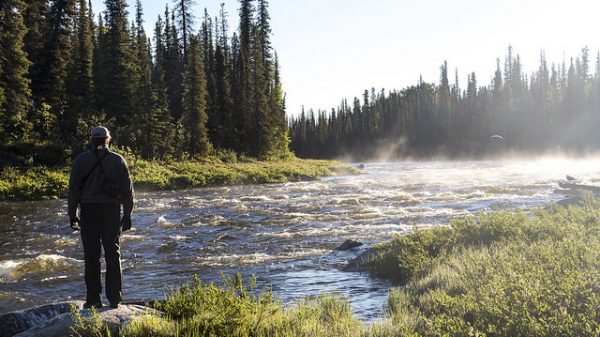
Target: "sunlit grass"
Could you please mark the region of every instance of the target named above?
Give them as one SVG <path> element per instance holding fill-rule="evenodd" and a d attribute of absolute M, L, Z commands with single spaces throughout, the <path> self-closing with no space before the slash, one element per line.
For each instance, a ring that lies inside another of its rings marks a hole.
<path fill-rule="evenodd" d="M 239 161 L 225 162 L 215 156 L 199 161 L 147 161 L 134 157 L 128 153 L 124 153 L 128 161 L 135 188 L 139 191 L 180 189 L 220 185 L 243 184 L 277 183 L 310 179 L 338 174 L 355 174 L 359 172 L 349 165 L 336 161 L 291 159 L 279 161 L 258 161 L 250 159 Z M 65 196 L 68 184 L 69 167 L 55 168 L 36 167 L 24 169 L 6 168 L 0 171 L 0 200 L 35 200 L 59 198 Z"/>
<path fill-rule="evenodd" d="M 233 277 L 224 277 L 220 285 L 202 283 L 198 278 L 194 278 L 193 283 L 172 292 L 164 302 L 159 302 L 156 308 L 164 312 L 164 317 L 148 316 L 141 317 L 121 331 L 121 336 L 281 336 L 360 336 L 364 329 L 362 323 L 353 317 L 347 300 L 333 296 L 320 296 L 316 298 L 302 300 L 294 305 L 286 307 L 269 292 L 255 293 L 253 279 L 245 286 L 241 277 L 237 275 Z"/>
<path fill-rule="evenodd" d="M 531 218 L 523 213 L 503 212 L 455 221 L 449 230 L 424 230 L 434 236 L 419 231 L 375 247 L 378 254 L 371 266 L 374 273 L 392 278 L 406 285 L 391 291 L 388 302 L 390 319 L 374 326 L 373 335 L 382 336 L 404 335 L 427 336 L 598 336 L 600 332 L 600 261 L 600 202 L 589 200 L 582 206 L 565 209 L 539 210 Z M 414 245 L 423 244 L 416 254 L 411 254 Z"/>

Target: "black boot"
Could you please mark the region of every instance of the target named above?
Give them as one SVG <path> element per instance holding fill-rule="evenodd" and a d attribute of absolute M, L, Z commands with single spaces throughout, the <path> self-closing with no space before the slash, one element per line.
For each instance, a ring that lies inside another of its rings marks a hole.
<path fill-rule="evenodd" d="M 89 309 L 93 307 L 94 308 L 98 309 L 103 307 L 103 303 L 99 301 L 100 302 L 86 302 L 83 304 L 83 308 L 85 309 Z"/>

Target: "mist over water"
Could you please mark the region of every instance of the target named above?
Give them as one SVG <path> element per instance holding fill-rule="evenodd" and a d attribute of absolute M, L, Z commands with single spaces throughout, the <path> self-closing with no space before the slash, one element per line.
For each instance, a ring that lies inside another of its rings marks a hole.
<path fill-rule="evenodd" d="M 160 299 L 166 291 L 190 280 L 194 273 L 207 282 L 219 280 L 219 273 L 257 274 L 259 290 L 272 288 L 276 296 L 288 302 L 310 295 L 334 292 L 348 296 L 355 314 L 368 321 L 381 316 L 390 284 L 359 273 L 346 273 L 338 270 L 357 253 L 332 251 L 346 239 L 353 239 L 370 245 L 418 226 L 447 225 L 451 218 L 504 209 L 526 209 L 543 205 L 561 198 L 553 192 L 567 173 L 584 183 L 600 185 L 600 159 L 574 160 L 544 159 L 522 160 L 446 162 L 442 161 L 366 164 L 363 175 L 325 178 L 318 181 L 254 186 L 240 186 L 139 194 L 133 218 L 134 228 L 122 236 L 122 256 L 125 300 Z M 72 298 L 82 299 L 85 295 L 83 276 L 83 254 L 79 235 L 68 230 L 65 201 L 0 203 L 0 313 L 44 303 Z"/>

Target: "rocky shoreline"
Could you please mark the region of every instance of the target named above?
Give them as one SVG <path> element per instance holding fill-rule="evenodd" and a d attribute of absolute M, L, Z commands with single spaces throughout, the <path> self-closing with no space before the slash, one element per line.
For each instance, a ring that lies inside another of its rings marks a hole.
<path fill-rule="evenodd" d="M 91 317 L 91 311 L 87 309 L 82 309 L 84 301 L 67 301 L 37 306 L 31 308 L 0 315 L 0 337 L 60 337 L 69 336 L 72 332 L 74 312 L 71 309 L 74 305 L 80 316 L 85 319 Z M 118 335 L 118 330 L 127 325 L 136 317 L 148 314 L 156 314 L 160 315 L 160 313 L 153 309 L 153 302 L 129 302 L 121 305 L 116 310 L 106 306 L 97 310 L 98 315 L 102 322 L 105 322 L 112 335 Z"/>

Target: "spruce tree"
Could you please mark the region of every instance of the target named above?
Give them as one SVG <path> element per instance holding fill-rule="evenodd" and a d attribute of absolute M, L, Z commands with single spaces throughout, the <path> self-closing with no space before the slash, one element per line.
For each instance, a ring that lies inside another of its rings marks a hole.
<path fill-rule="evenodd" d="M 182 86 L 183 60 L 180 47 L 179 46 L 177 30 L 173 20 L 174 17 L 167 7 L 165 11 L 164 41 L 165 49 L 164 65 L 163 68 L 165 72 L 165 80 L 167 87 L 168 100 L 169 104 L 169 109 L 172 115 L 173 121 L 180 121 L 182 114 L 182 96 L 183 90 Z"/>
<path fill-rule="evenodd" d="M 159 109 L 156 94 L 152 83 L 153 75 L 153 66 L 151 53 L 147 35 L 143 26 L 143 12 L 141 0 L 136 0 L 135 30 L 135 59 L 138 83 L 136 87 L 137 93 L 136 97 L 137 115 L 135 118 L 137 127 L 136 132 L 136 146 L 145 158 L 149 159 L 155 157 L 157 153 L 156 147 L 158 144 L 154 140 L 154 127 L 162 121 L 158 120 Z"/>
<path fill-rule="evenodd" d="M 241 0 L 239 13 L 240 17 L 239 30 L 239 44 L 236 49 L 235 62 L 235 81 L 234 94 L 236 112 L 235 114 L 238 121 L 239 136 L 241 141 L 239 151 L 244 152 L 250 155 L 257 155 L 256 143 L 258 138 L 256 118 L 253 114 L 255 110 L 255 106 L 252 102 L 254 95 L 252 85 L 251 61 L 252 55 L 251 45 L 252 41 L 254 9 L 253 0 Z"/>
<path fill-rule="evenodd" d="M 27 7 L 24 13 L 24 23 L 27 28 L 27 32 L 25 36 L 25 50 L 31 63 L 29 70 L 29 77 L 31 81 L 30 86 L 35 97 L 40 91 L 41 84 L 44 79 L 43 70 L 45 59 L 48 56 L 45 49 L 46 37 L 49 28 L 48 17 L 48 0 L 28 0 Z"/>
<path fill-rule="evenodd" d="M 123 0 L 105 0 L 107 12 L 106 29 L 106 51 L 105 64 L 106 82 L 102 83 L 105 87 L 103 89 L 103 104 L 102 108 L 106 111 L 107 117 L 112 119 L 114 124 L 117 128 L 115 140 L 117 144 L 131 146 L 136 142 L 132 138 L 133 132 L 136 127 L 133 123 L 137 112 L 136 99 L 138 80 L 134 60 L 135 55 L 131 47 L 131 37 L 128 27 L 128 20 L 127 3 Z"/>
<path fill-rule="evenodd" d="M 183 51 L 183 56 L 184 62 L 187 58 L 188 46 L 190 37 L 193 33 L 194 17 L 192 10 L 192 8 L 195 4 L 195 0 L 173 0 L 174 2 L 175 12 L 180 31 L 181 31 Z"/>
<path fill-rule="evenodd" d="M 166 51 L 164 33 L 164 24 L 161 17 L 159 16 L 155 26 L 154 39 L 155 37 L 155 62 L 152 74 L 152 82 L 156 98 L 154 108 L 157 121 L 152 135 L 156 144 L 156 156 L 161 159 L 165 159 L 173 153 L 174 149 L 172 145 L 175 139 L 175 128 L 171 114 L 169 110 L 167 87 L 165 80 L 165 63 Z"/>
<path fill-rule="evenodd" d="M 258 43 L 260 47 L 260 55 L 263 65 L 265 92 L 268 102 L 268 113 L 268 125 L 271 130 L 268 151 L 271 157 L 278 156 L 287 156 L 289 139 L 287 133 L 287 126 L 284 105 L 283 91 L 279 73 L 279 63 L 277 57 L 273 61 L 273 53 L 270 39 L 271 35 L 270 15 L 268 11 L 268 4 L 267 0 L 258 0 L 257 17 L 257 33 Z"/>
<path fill-rule="evenodd" d="M 44 103 L 48 104 L 53 115 L 54 120 L 60 123 L 60 132 L 65 126 L 64 114 L 67 106 L 67 92 L 66 88 L 67 84 L 68 68 L 72 57 L 73 37 L 73 18 L 75 14 L 75 0 L 55 0 L 51 2 L 50 9 L 48 13 L 48 35 L 45 42 L 44 53 L 44 61 L 41 66 L 40 78 L 38 92 L 34 92 L 34 97 L 37 101 L 38 107 Z M 44 119 L 44 114 L 37 114 L 34 118 L 38 121 L 35 126 L 36 132 L 42 137 L 49 137 L 51 133 L 57 132 L 58 125 L 47 125 L 51 121 L 38 122 Z"/>
<path fill-rule="evenodd" d="M 222 143 L 221 138 L 222 136 L 218 129 L 220 122 L 215 100 L 216 96 L 216 90 L 215 81 L 217 80 L 215 74 L 215 55 L 213 39 L 213 22 L 206 9 L 202 25 L 200 37 L 201 48 L 203 56 L 207 87 L 207 107 L 208 121 L 207 126 L 209 130 L 209 136 L 212 143 L 218 146 Z"/>
<path fill-rule="evenodd" d="M 92 71 L 94 83 L 94 108 L 100 113 L 105 114 L 103 100 L 108 97 L 108 93 L 106 92 L 108 79 L 106 72 L 108 41 L 108 34 L 106 30 L 106 26 L 104 25 L 105 13 L 100 13 L 98 16 L 95 33 L 94 53 Z"/>
<path fill-rule="evenodd" d="M 23 21 L 23 13 L 25 9 L 25 3 L 20 0 L 5 0 L 0 3 L 0 56 L 0 87 L 4 93 L 0 97 L 0 142 L 7 143 L 28 139 L 31 126 L 27 119 L 27 113 L 30 106 L 31 92 L 29 88 L 30 81 L 27 76 L 30 64 L 24 49 L 24 37 L 27 30 Z"/>
<path fill-rule="evenodd" d="M 235 131 L 235 136 L 238 140 L 235 142 L 235 146 L 233 149 L 238 153 L 243 153 L 247 144 L 244 143 L 245 136 L 244 129 L 244 110 L 241 105 L 245 97 L 242 93 L 242 77 L 241 72 L 242 67 L 241 63 L 239 38 L 237 32 L 233 32 L 231 39 L 229 64 L 231 89 L 233 103 L 232 114 L 233 127 Z"/>
<path fill-rule="evenodd" d="M 250 143 L 254 146 L 249 150 L 249 154 L 264 159 L 272 156 L 274 147 L 274 134 L 272 112 L 269 107 L 269 86 L 268 71 L 265 67 L 264 58 L 259 29 L 255 27 L 253 33 L 254 39 L 252 48 L 253 54 L 251 59 L 252 63 L 252 76 L 251 80 L 252 96 L 252 107 L 250 119 L 250 124 L 246 126 L 254 136 L 254 142 Z"/>
<path fill-rule="evenodd" d="M 183 118 L 187 137 L 187 148 L 190 158 L 199 158 L 207 156 L 211 149 L 211 145 L 209 141 L 206 125 L 208 117 L 206 111 L 206 82 L 199 38 L 196 35 L 190 38 L 190 48 L 188 56 L 188 60 L 185 67 L 183 104 L 184 110 Z"/>
<path fill-rule="evenodd" d="M 214 106 L 216 122 L 213 130 L 210 130 L 218 137 L 211 138 L 214 146 L 218 148 L 233 149 L 237 146 L 237 137 L 235 125 L 233 117 L 233 100 L 231 90 L 230 64 L 229 48 L 227 44 L 227 16 L 222 3 L 220 14 L 220 27 L 216 27 L 220 32 L 217 42 L 215 54 L 214 69 L 215 89 Z"/>
<path fill-rule="evenodd" d="M 438 89 L 438 99 L 439 103 L 438 116 L 443 132 L 447 129 L 450 124 L 451 98 L 450 88 L 448 76 L 448 68 L 447 61 L 444 61 L 444 64 L 440 68 L 440 85 Z"/>
<path fill-rule="evenodd" d="M 272 31 L 270 23 L 270 15 L 268 11 L 268 0 L 258 0 L 257 13 L 257 24 L 259 29 L 260 39 L 260 43 L 262 47 L 262 53 L 265 61 L 270 61 L 272 58 L 272 47 L 270 39 Z"/>
<path fill-rule="evenodd" d="M 63 134 L 65 138 L 69 140 L 74 154 L 81 150 L 87 136 L 88 131 L 95 113 L 94 104 L 93 59 L 94 54 L 92 30 L 90 14 L 86 0 L 79 0 L 76 24 L 77 30 L 75 34 L 75 41 L 73 49 L 73 57 L 69 67 L 69 71 L 67 85 L 67 98 L 68 106 L 63 119 Z"/>
<path fill-rule="evenodd" d="M 274 130 L 273 135 L 274 138 L 273 143 L 273 151 L 276 156 L 283 157 L 289 157 L 289 144 L 290 140 L 289 137 L 285 107 L 285 99 L 281 82 L 279 64 L 277 54 L 275 54 L 274 70 L 273 77 L 272 86 L 270 90 L 269 101 Z"/>
<path fill-rule="evenodd" d="M 254 13 L 255 9 L 253 4 L 253 0 L 240 0 L 240 5 L 239 14 L 240 18 L 239 29 L 240 51 L 248 56 L 249 56 L 252 36 Z"/>

